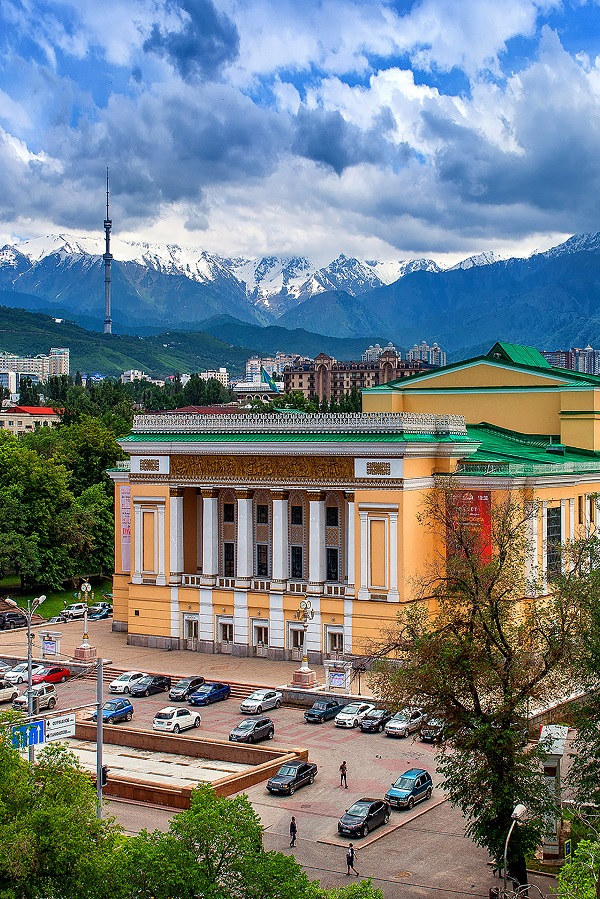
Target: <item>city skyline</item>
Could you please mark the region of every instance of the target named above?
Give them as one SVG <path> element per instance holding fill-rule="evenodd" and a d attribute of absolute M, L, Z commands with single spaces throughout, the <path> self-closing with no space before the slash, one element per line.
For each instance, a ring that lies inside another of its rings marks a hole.
<path fill-rule="evenodd" d="M 517 256 L 556 244 L 572 234 L 599 230 L 596 202 L 600 172 L 598 101 L 600 94 L 598 0 L 420 0 L 334 0 L 296 4 L 282 0 L 139 0 L 111 3 L 110 22 L 95 3 L 64 0 L 60 4 L 16 3 L 0 7 L 4 50 L 0 70 L 1 244 L 57 232 L 97 234 L 102 228 L 106 166 L 111 171 L 111 213 L 119 238 L 194 246 L 225 255 L 305 255 L 324 263 L 343 253 L 361 258 L 391 259 L 428 256 L 445 265 L 484 251 Z"/>

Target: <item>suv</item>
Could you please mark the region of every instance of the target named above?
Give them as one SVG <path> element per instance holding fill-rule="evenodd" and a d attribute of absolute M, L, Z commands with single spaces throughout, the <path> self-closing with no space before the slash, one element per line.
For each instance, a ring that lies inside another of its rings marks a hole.
<path fill-rule="evenodd" d="M 433 788 L 432 778 L 425 769 L 413 768 L 408 770 L 393 783 L 385 796 L 386 801 L 393 807 L 412 809 L 415 803 L 423 800 L 427 800 L 431 797 Z"/>
<path fill-rule="evenodd" d="M 24 614 L 20 610 L 15 609 L 0 611 L 0 629 L 12 629 L 16 627 L 26 626 L 27 620 Z"/>
<path fill-rule="evenodd" d="M 158 711 L 154 717 L 152 726 L 154 731 L 160 731 L 177 734 L 184 730 L 191 728 L 198 728 L 201 723 L 201 715 L 197 712 L 191 710 L 187 708 L 177 708 L 172 706 L 168 706 Z"/>
<path fill-rule="evenodd" d="M 173 701 L 183 701 L 188 699 L 189 695 L 195 691 L 205 683 L 204 678 L 200 676 L 190 676 L 181 679 L 176 684 L 171 687 L 169 694 L 169 698 Z"/>
<path fill-rule="evenodd" d="M 229 737 L 229 741 L 239 742 L 252 743 L 265 739 L 272 739 L 274 735 L 274 725 L 272 721 L 269 717 L 254 719 L 245 719 L 230 732 Z"/>
<path fill-rule="evenodd" d="M 54 684 L 42 683 L 32 686 L 34 712 L 36 713 L 46 708 L 51 709 L 57 704 L 57 694 Z M 28 700 L 27 693 L 25 692 L 13 700 L 13 707 L 27 712 L 28 706 Z"/>
<path fill-rule="evenodd" d="M 86 603 L 75 603 L 67 606 L 62 614 L 63 614 L 66 619 L 71 620 L 78 618 L 83 618 L 85 614 L 86 608 Z"/>

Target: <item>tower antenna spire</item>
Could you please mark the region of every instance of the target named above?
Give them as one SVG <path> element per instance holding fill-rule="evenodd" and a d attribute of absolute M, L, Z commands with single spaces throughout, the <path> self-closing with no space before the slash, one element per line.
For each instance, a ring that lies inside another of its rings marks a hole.
<path fill-rule="evenodd" d="M 111 264 L 113 257 L 110 252 L 110 234 L 112 226 L 112 222 L 109 216 L 109 170 L 107 166 L 106 175 L 106 217 L 104 221 L 105 239 L 105 252 L 103 256 L 105 272 L 105 306 L 104 333 L 111 334 L 112 330 L 111 305 Z"/>

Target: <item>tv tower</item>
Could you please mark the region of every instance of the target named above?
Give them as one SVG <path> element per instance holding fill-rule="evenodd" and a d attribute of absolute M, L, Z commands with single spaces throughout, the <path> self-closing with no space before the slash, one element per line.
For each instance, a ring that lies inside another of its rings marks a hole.
<path fill-rule="evenodd" d="M 104 222 L 105 236 L 105 252 L 103 256 L 105 271 L 105 305 L 104 334 L 112 334 L 111 301 L 111 262 L 113 257 L 110 251 L 110 234 L 112 225 L 112 221 L 109 217 L 109 171 L 107 166 L 106 183 L 106 217 Z"/>

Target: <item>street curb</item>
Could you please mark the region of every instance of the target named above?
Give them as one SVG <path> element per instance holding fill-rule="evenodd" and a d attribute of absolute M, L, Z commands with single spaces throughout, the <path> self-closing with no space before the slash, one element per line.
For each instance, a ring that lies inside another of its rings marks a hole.
<path fill-rule="evenodd" d="M 378 833 L 364 841 L 361 840 L 361 844 L 359 848 L 364 848 L 372 844 L 414 821 L 426 814 L 433 809 L 448 801 L 445 796 L 410 817 L 398 822 L 388 829 L 382 832 Z M 348 843 L 346 842 L 343 843 L 338 840 L 319 839 L 315 841 L 318 843 L 340 847 L 347 847 Z"/>

